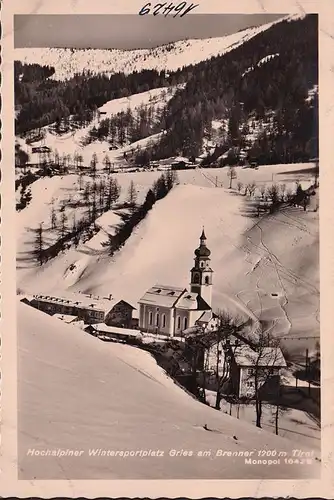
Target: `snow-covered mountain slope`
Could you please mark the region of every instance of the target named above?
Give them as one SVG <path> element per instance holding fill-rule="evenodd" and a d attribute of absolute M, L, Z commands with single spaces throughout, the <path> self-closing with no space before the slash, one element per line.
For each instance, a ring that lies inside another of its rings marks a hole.
<path fill-rule="evenodd" d="M 220 187 L 228 186 L 227 169 L 198 169 L 178 172 L 180 185 L 175 187 L 167 197 L 156 204 L 119 252 L 110 258 L 105 247 L 91 249 L 89 242 L 60 254 L 39 268 L 31 257 L 33 249 L 33 229 L 41 219 L 50 210 L 50 199 L 55 195 L 51 179 L 37 182 L 49 184 L 44 200 L 34 194 L 32 204 L 18 214 L 18 286 L 26 293 L 60 292 L 69 289 L 106 295 L 110 293 L 135 304 L 148 288 L 157 282 L 189 287 L 189 271 L 193 262 L 193 252 L 197 245 L 201 226 L 205 226 L 212 255 L 212 266 L 214 270 L 213 306 L 217 309 L 230 309 L 234 313 L 257 317 L 261 314 L 276 336 L 319 336 L 318 313 L 319 306 L 318 213 L 291 209 L 266 218 L 256 224 L 247 212 L 247 204 L 245 196 Z M 308 164 L 263 166 L 256 170 L 238 168 L 236 181 L 244 184 L 255 181 L 258 195 L 262 185 L 285 184 L 286 189 L 294 188 L 297 178 L 305 189 L 314 181 Z M 158 172 L 140 172 L 131 174 L 115 174 L 125 193 L 132 178 L 141 198 L 161 173 Z M 69 197 L 76 187 L 62 185 L 62 189 L 57 188 L 60 196 L 63 191 Z M 78 271 L 67 280 L 67 270 L 71 266 Z M 308 302 L 307 311 L 303 305 Z"/>
<path fill-rule="evenodd" d="M 279 479 L 294 478 L 310 480 L 318 474 L 317 461 L 312 465 L 286 464 L 282 457 L 279 465 L 246 464 L 244 456 L 232 456 L 233 452 L 254 452 L 250 458 L 257 458 L 258 450 L 276 450 L 277 454 L 285 451 L 289 459 L 293 448 L 304 449 L 300 445 L 296 446 L 291 441 L 274 435 L 199 403 L 174 384 L 147 353 L 132 347 L 105 343 L 79 330 L 26 305 L 18 303 L 18 467 L 20 479 L 200 479 Z M 199 457 L 197 452 L 211 450 L 211 456 Z M 129 452 L 128 456 L 111 456 L 116 452 Z M 219 451 L 231 452 L 230 456 L 219 456 Z M 140 450 L 145 451 L 148 456 L 140 456 Z M 110 452 L 104 457 L 101 451 Z M 78 456 L 68 455 L 76 451 Z M 175 451 L 181 454 L 175 457 Z"/>
<path fill-rule="evenodd" d="M 15 48 L 15 59 L 25 63 L 35 63 L 55 67 L 55 73 L 52 78 L 62 80 L 70 78 L 75 74 L 89 71 L 95 74 L 101 73 L 110 74 L 121 72 L 128 74 L 145 69 L 151 69 L 173 71 L 188 65 L 195 64 L 212 57 L 224 54 L 248 41 L 255 36 L 281 21 L 279 20 L 256 27 L 252 27 L 228 36 L 206 39 L 193 39 L 180 41 L 151 49 L 141 49 L 128 51 L 115 49 L 106 50 L 96 49 L 87 49 L 35 48 Z M 304 16 L 298 15 L 287 16 L 288 19 L 296 19 Z"/>

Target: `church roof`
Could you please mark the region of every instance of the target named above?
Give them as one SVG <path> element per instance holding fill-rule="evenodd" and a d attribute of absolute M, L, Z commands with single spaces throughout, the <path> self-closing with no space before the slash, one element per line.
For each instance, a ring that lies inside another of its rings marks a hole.
<path fill-rule="evenodd" d="M 199 295 L 197 295 L 197 310 L 202 310 L 204 311 L 211 310 L 211 308 L 203 298 Z"/>
<path fill-rule="evenodd" d="M 212 309 L 203 298 L 199 294 L 191 292 L 184 288 L 164 285 L 156 285 L 151 287 L 138 302 L 141 304 L 145 304 L 170 308 L 175 307 L 178 309 L 208 311 Z"/>
<path fill-rule="evenodd" d="M 212 310 L 207 310 L 203 312 L 203 313 L 200 317 L 196 322 L 196 324 L 207 323 L 211 320 L 214 316 L 212 312 Z"/>
<path fill-rule="evenodd" d="M 208 257 L 211 255 L 211 251 L 204 245 L 201 244 L 195 251 L 195 255 L 198 257 Z"/>
<path fill-rule="evenodd" d="M 164 307 L 173 307 L 178 300 L 186 290 L 185 288 L 176 287 L 167 285 L 155 285 L 149 289 L 139 301 L 140 304 L 144 304 L 153 305 Z"/>
<path fill-rule="evenodd" d="M 175 307 L 179 309 L 192 310 L 197 310 L 198 308 L 198 294 L 196 293 L 188 292 L 186 289 L 175 305 Z"/>

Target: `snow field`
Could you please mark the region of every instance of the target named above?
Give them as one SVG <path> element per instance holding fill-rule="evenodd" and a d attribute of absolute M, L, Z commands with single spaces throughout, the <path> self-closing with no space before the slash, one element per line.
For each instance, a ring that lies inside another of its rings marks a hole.
<path fill-rule="evenodd" d="M 279 420 L 279 435 L 296 443 L 296 446 L 300 444 L 308 446 L 311 448 L 320 450 L 321 444 L 321 430 L 312 416 L 307 415 L 305 412 L 291 408 L 287 408 L 280 411 Z M 263 404 L 262 428 L 268 432 L 275 433 L 275 423 L 274 418 L 275 410 L 275 406 Z M 239 419 L 248 423 L 256 425 L 256 414 L 255 407 L 250 405 L 240 405 L 239 412 Z M 211 406 L 215 406 L 216 392 L 206 390 L 207 400 Z M 221 411 L 229 414 L 230 410 L 230 406 L 224 399 L 220 404 Z M 238 418 L 237 409 L 236 405 L 232 405 L 231 417 Z"/>
<path fill-rule="evenodd" d="M 192 478 L 251 479 L 297 478 L 310 479 L 318 474 L 317 462 L 314 466 L 284 465 L 267 467 L 246 464 L 243 456 L 217 456 L 217 451 L 257 453 L 259 449 L 286 453 L 289 457 L 293 448 L 307 449 L 290 441 L 258 429 L 246 423 L 209 408 L 190 397 L 170 380 L 147 353 L 130 347 L 102 342 L 75 328 L 21 303 L 18 306 L 19 319 L 18 330 L 19 362 L 18 411 L 18 442 L 20 479 L 141 479 L 188 479 Z M 129 457 L 90 455 L 88 450 L 161 450 L 164 456 Z M 76 457 L 34 457 L 28 450 L 79 450 L 83 453 Z M 211 457 L 197 457 L 197 451 L 211 450 Z M 182 456 L 176 456 L 172 450 L 178 450 Z M 205 423 L 210 431 L 203 428 Z"/>

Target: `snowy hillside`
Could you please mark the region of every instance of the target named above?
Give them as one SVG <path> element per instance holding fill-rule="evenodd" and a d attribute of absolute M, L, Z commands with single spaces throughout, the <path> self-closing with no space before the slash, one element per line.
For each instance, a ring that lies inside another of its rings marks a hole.
<path fill-rule="evenodd" d="M 128 74 L 145 69 L 155 69 L 159 71 L 174 71 L 185 66 L 198 63 L 204 60 L 229 52 L 280 21 L 280 20 L 257 27 L 249 28 L 231 35 L 216 38 L 184 40 L 151 49 L 143 49 L 127 51 L 114 49 L 107 50 L 95 49 L 25 48 L 15 48 L 15 59 L 25 63 L 35 63 L 55 67 L 55 74 L 51 77 L 54 79 L 63 80 L 73 77 L 76 73 L 89 72 L 96 74 L 101 73 L 110 74 L 121 72 Z M 294 19 L 302 17 L 302 15 L 291 15 L 288 19 Z"/>
<path fill-rule="evenodd" d="M 135 142 L 131 144 L 127 144 L 111 151 L 107 140 L 96 140 L 88 139 L 92 130 L 99 126 L 101 120 L 115 116 L 119 113 L 131 112 L 134 118 L 136 118 L 141 108 L 149 108 L 152 110 L 153 118 L 165 107 L 176 91 L 177 87 L 154 89 L 127 97 L 113 100 L 106 102 L 98 111 L 95 117 L 88 126 L 80 128 L 70 127 L 69 131 L 60 135 L 55 132 L 54 125 L 43 127 L 39 132 L 41 138 L 28 145 L 19 135 L 16 139 L 22 150 L 28 154 L 32 164 L 39 164 L 41 155 L 34 152 L 34 149 L 46 145 L 49 149 L 48 156 L 52 158 L 56 152 L 62 157 L 67 157 L 70 165 L 74 163 L 74 155 L 82 155 L 83 165 L 89 166 L 93 154 L 96 153 L 98 162 L 97 167 L 98 169 L 103 167 L 102 161 L 107 153 L 111 162 L 114 164 L 124 165 L 124 153 L 140 147 L 144 147 L 148 142 L 154 143 L 161 136 L 158 134 L 152 135 L 144 139 Z"/>
<path fill-rule="evenodd" d="M 284 456 L 289 460 L 293 448 L 304 449 L 301 445 L 295 446 L 289 440 L 275 436 L 197 402 L 174 384 L 147 353 L 128 346 L 104 343 L 74 327 L 65 325 L 61 322 L 24 304 L 18 304 L 18 347 L 19 355 L 18 384 L 18 465 L 19 479 L 199 479 L 258 479 L 292 478 L 309 480 L 317 476 L 319 463 L 313 459 L 313 465 L 286 464 Z M 246 464 L 243 452 L 253 452 L 251 458 L 256 458 L 259 450 L 276 450 L 281 465 Z M 203 450 L 211 452 L 206 456 L 197 456 Z M 56 456 L 41 456 L 47 450 Z M 140 456 L 140 450 L 145 451 L 147 456 Z M 75 451 L 78 456 L 68 456 Z"/>
<path fill-rule="evenodd" d="M 257 222 L 247 214 L 249 199 L 236 191 L 228 191 L 227 169 L 198 169 L 178 172 L 180 185 L 175 187 L 165 199 L 158 202 L 143 222 L 139 225 L 121 250 L 111 258 L 103 244 L 115 223 L 114 211 L 105 213 L 105 230 L 92 240 L 62 253 L 39 268 L 32 258 L 34 229 L 43 218 L 48 223 L 52 196 L 60 205 L 63 196 L 75 196 L 76 176 L 39 180 L 36 186 L 31 204 L 18 215 L 18 287 L 28 293 L 59 292 L 70 289 L 106 295 L 110 293 L 135 304 L 148 288 L 157 282 L 187 287 L 189 283 L 189 271 L 193 262 L 193 252 L 197 245 L 200 229 L 204 224 L 212 254 L 212 265 L 214 272 L 213 306 L 217 309 L 227 308 L 238 314 L 244 314 L 253 318 L 261 314 L 276 336 L 317 336 L 319 331 L 318 316 L 319 301 L 318 224 L 318 212 L 290 208 Z M 305 189 L 313 183 L 313 174 L 309 172 L 309 164 L 303 165 L 262 166 L 257 170 L 237 168 L 237 181 L 245 184 L 254 181 L 256 185 L 256 196 L 260 196 L 261 188 L 276 183 L 284 186 L 286 190 L 294 189 L 297 178 Z M 132 179 L 141 201 L 160 172 L 139 172 L 131 174 L 115 174 L 125 194 Z M 310 348 L 314 348 L 315 340 L 311 339 Z M 42 198 L 36 194 L 41 191 L 45 193 Z M 302 305 L 308 302 L 307 311 Z"/>

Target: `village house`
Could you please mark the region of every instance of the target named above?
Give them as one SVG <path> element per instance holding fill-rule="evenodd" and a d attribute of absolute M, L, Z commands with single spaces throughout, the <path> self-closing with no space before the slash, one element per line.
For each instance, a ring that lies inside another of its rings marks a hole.
<path fill-rule="evenodd" d="M 224 377 L 226 391 L 235 395 L 239 398 L 254 398 L 256 390 L 265 389 L 266 393 L 276 395 L 279 387 L 282 368 L 286 367 L 286 363 L 281 349 L 277 347 L 262 347 L 257 351 L 251 348 L 246 342 L 238 339 L 232 335 L 227 338 L 223 339 L 218 342 L 213 338 L 205 350 L 202 367 L 208 376 L 212 375 L 214 381 L 216 378 L 216 373 L 218 372 L 219 377 Z"/>
<path fill-rule="evenodd" d="M 210 266 L 210 251 L 206 245 L 206 237 L 203 229 L 200 239 L 200 245 L 195 251 L 194 267 L 191 269 L 190 292 L 186 288 L 164 285 L 156 285 L 149 289 L 139 301 L 139 328 L 145 332 L 149 332 L 171 336 L 183 336 L 185 332 L 195 325 L 200 325 L 204 328 L 208 328 L 214 320 L 214 316 L 211 305 L 212 293 L 212 279 L 213 271 Z"/>
<path fill-rule="evenodd" d="M 123 300 L 117 300 L 111 295 L 108 297 L 101 297 L 90 294 L 62 292 L 61 297 L 50 295 L 34 295 L 29 302 L 30 305 L 48 314 L 53 315 L 57 314 L 64 315 L 76 316 L 86 324 L 99 323 L 103 322 L 107 325 L 111 325 L 129 327 L 133 326 L 132 314 L 135 308 L 130 304 Z"/>
<path fill-rule="evenodd" d="M 261 388 L 265 389 L 268 394 L 276 394 L 280 384 L 281 368 L 287 367 L 286 362 L 280 347 L 262 347 L 257 351 L 253 350 L 250 346 L 243 344 L 230 348 L 231 362 L 231 381 L 232 391 L 240 398 L 244 397 L 251 398 L 255 396 L 255 392 Z"/>

